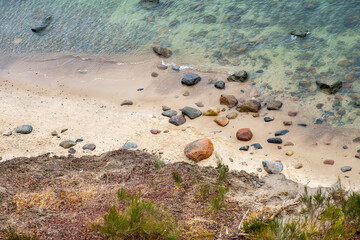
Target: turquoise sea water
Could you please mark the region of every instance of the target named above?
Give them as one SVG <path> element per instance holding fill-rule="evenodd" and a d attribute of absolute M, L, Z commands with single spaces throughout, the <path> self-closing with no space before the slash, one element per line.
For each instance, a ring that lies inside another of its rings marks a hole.
<path fill-rule="evenodd" d="M 360 128 L 360 0 L 354 0 L 257 0 L 249 1 L 241 0 L 161 1 L 157 6 L 142 6 L 138 0 L 41 0 L 0 0 L 0 34 L 1 38 L 0 47 L 2 52 L 24 56 L 41 53 L 101 54 L 114 56 L 133 55 L 140 56 L 151 52 L 151 46 L 158 44 L 171 49 L 174 53 L 171 61 L 181 64 L 191 65 L 201 70 L 225 71 L 247 70 L 260 92 L 296 97 L 324 124 Z M 344 84 L 337 97 L 325 95 L 317 90 L 315 82 L 319 78 L 339 78 Z M 45 31 L 39 34 L 31 32 L 31 28 L 41 26 L 46 16 L 52 16 L 52 21 Z M 311 33 L 305 38 L 293 38 L 289 33 L 294 30 Z M 325 104 L 322 109 L 315 108 L 318 103 Z"/>

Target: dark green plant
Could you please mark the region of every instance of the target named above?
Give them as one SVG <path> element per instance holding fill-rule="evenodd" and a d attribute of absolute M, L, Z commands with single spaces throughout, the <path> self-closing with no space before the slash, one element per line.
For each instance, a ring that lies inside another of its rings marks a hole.
<path fill-rule="evenodd" d="M 165 162 L 161 160 L 156 159 L 154 162 L 155 168 L 158 169 L 159 169 L 165 166 Z"/>
<path fill-rule="evenodd" d="M 16 229 L 14 227 L 10 226 L 8 228 L 4 230 L 4 239 L 7 240 L 37 240 L 39 239 L 37 235 L 35 234 L 18 233 Z"/>
<path fill-rule="evenodd" d="M 221 158 L 217 155 L 216 154 L 217 161 L 217 165 L 216 169 L 218 173 L 217 178 L 217 184 L 220 185 L 224 184 L 226 180 L 229 169 L 227 165 L 223 164 Z"/>
<path fill-rule="evenodd" d="M 124 201 L 122 200 L 126 200 L 129 196 L 129 195 L 124 188 L 122 188 L 118 190 L 117 197 L 118 199 Z"/>
<path fill-rule="evenodd" d="M 216 210 L 218 210 L 222 208 L 224 204 L 225 200 L 225 196 L 227 191 L 227 188 L 221 185 L 218 185 L 216 190 L 216 194 L 213 198 L 212 200 L 211 209 Z"/>
<path fill-rule="evenodd" d="M 182 182 L 182 179 L 180 175 L 178 174 L 180 173 L 174 172 L 173 171 L 172 176 L 175 182 L 179 187 Z"/>

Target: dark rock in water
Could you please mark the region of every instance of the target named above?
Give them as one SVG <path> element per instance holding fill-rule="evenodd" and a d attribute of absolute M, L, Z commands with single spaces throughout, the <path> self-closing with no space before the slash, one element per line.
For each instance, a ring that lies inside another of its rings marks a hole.
<path fill-rule="evenodd" d="M 76 152 L 77 151 L 73 148 L 70 148 L 68 151 L 69 154 L 75 154 Z"/>
<path fill-rule="evenodd" d="M 171 50 L 168 49 L 160 46 L 157 46 L 153 47 L 153 50 L 158 56 L 166 58 L 169 58 L 172 54 Z"/>
<path fill-rule="evenodd" d="M 32 31 L 32 32 L 36 33 L 40 33 L 44 31 L 50 24 L 52 22 L 52 18 L 53 17 L 49 16 L 47 17 L 43 20 L 42 25 L 31 29 Z"/>
<path fill-rule="evenodd" d="M 267 142 L 270 143 L 277 144 L 281 144 L 283 142 L 281 138 L 271 138 L 267 139 Z"/>
<path fill-rule="evenodd" d="M 199 75 L 192 73 L 189 73 L 185 74 L 185 75 L 181 81 L 181 83 L 188 86 L 192 86 L 196 84 L 201 81 L 201 77 Z"/>
<path fill-rule="evenodd" d="M 133 142 L 126 142 L 122 147 L 122 149 L 128 150 L 132 148 L 137 148 L 137 144 Z"/>
<path fill-rule="evenodd" d="M 323 120 L 321 119 L 316 119 L 315 124 L 318 124 L 316 125 L 321 124 L 323 123 Z"/>
<path fill-rule="evenodd" d="M 170 118 L 177 115 L 177 111 L 173 110 L 166 110 L 168 111 L 164 111 L 162 114 L 163 116 L 170 117 Z"/>
<path fill-rule="evenodd" d="M 96 149 L 96 145 L 92 143 L 90 143 L 85 145 L 81 148 L 84 150 L 88 150 L 92 151 Z"/>
<path fill-rule="evenodd" d="M 261 70 L 257 70 L 256 73 L 263 73 L 264 71 L 260 69 Z"/>
<path fill-rule="evenodd" d="M 171 70 L 173 70 L 177 72 L 180 72 L 180 68 L 175 68 L 177 67 L 172 66 Z"/>
<path fill-rule="evenodd" d="M 291 32 L 290 31 L 290 35 L 298 37 L 303 38 L 307 37 L 310 33 L 309 31 L 304 31 L 296 30 Z"/>
<path fill-rule="evenodd" d="M 182 114 L 189 117 L 190 119 L 194 119 L 201 116 L 202 114 L 203 113 L 199 110 L 191 107 L 185 107 L 183 108 L 182 109 Z"/>
<path fill-rule="evenodd" d="M 283 103 L 281 101 L 273 100 L 274 101 L 270 101 L 267 105 L 267 109 L 270 110 L 278 110 L 282 107 Z"/>
<path fill-rule="evenodd" d="M 150 9 L 156 6 L 160 3 L 159 0 L 140 0 L 140 5 L 148 9 Z"/>
<path fill-rule="evenodd" d="M 24 134 L 28 134 L 32 132 L 33 128 L 31 125 L 21 125 L 23 126 L 18 126 L 15 131 L 17 133 Z"/>
<path fill-rule="evenodd" d="M 178 116 L 173 116 L 169 119 L 169 123 L 173 124 L 177 126 L 179 126 L 185 123 L 186 121 L 185 117 L 182 115 L 176 115 Z"/>
<path fill-rule="evenodd" d="M 75 142 L 71 140 L 67 140 L 63 141 L 58 145 L 66 149 L 72 147 L 76 145 L 76 142 Z"/>
<path fill-rule="evenodd" d="M 225 88 L 225 82 L 221 81 L 216 81 L 218 82 L 215 82 L 214 86 L 216 87 L 214 88 L 223 89 Z"/>
<path fill-rule="evenodd" d="M 79 138 L 80 139 L 76 139 L 76 142 L 83 142 L 83 139 Z"/>
<path fill-rule="evenodd" d="M 217 19 L 215 16 L 211 15 L 205 15 L 203 18 L 203 23 L 207 24 L 216 23 Z"/>
<path fill-rule="evenodd" d="M 360 57 L 356 59 L 355 58 L 354 65 L 359 66 L 360 66 Z"/>
<path fill-rule="evenodd" d="M 129 105 L 133 105 L 133 101 L 129 100 L 124 100 L 120 105 L 120 106 Z"/>
<path fill-rule="evenodd" d="M 282 136 L 290 132 L 288 131 L 290 130 L 279 130 L 281 131 L 276 131 L 275 134 L 275 136 Z"/>
<path fill-rule="evenodd" d="M 248 75 L 246 71 L 240 71 L 236 72 L 228 77 L 227 80 L 230 81 L 240 82 L 244 82 L 248 79 Z"/>
<path fill-rule="evenodd" d="M 270 122 L 274 120 L 274 118 L 269 117 L 265 117 L 264 120 L 266 122 Z"/>
<path fill-rule="evenodd" d="M 254 147 L 255 150 L 262 149 L 262 147 L 259 143 L 256 143 L 251 145 L 253 147 Z"/>
<path fill-rule="evenodd" d="M 230 16 L 226 19 L 226 23 L 233 23 L 237 22 L 241 20 L 241 16 L 239 15 L 232 15 Z"/>
<path fill-rule="evenodd" d="M 351 28 L 357 26 L 360 22 L 360 18 L 357 16 L 351 16 L 347 17 L 344 21 L 344 26 Z"/>
<path fill-rule="evenodd" d="M 235 96 L 231 95 L 226 95 L 222 94 L 220 97 L 220 103 L 221 105 L 225 105 L 230 108 L 235 107 L 238 103 L 238 101 Z"/>
<path fill-rule="evenodd" d="M 236 110 L 240 112 L 257 112 L 261 109 L 261 105 L 258 101 L 254 100 L 249 100 L 236 107 Z"/>
<path fill-rule="evenodd" d="M 307 124 L 301 123 L 299 123 L 298 126 L 305 127 L 307 127 Z"/>
<path fill-rule="evenodd" d="M 249 150 L 249 146 L 243 146 L 242 148 L 241 146 L 239 150 L 244 151 L 248 151 Z"/>
<path fill-rule="evenodd" d="M 352 167 L 348 166 L 345 166 L 341 168 L 342 173 L 343 172 L 347 172 L 352 170 Z"/>
<path fill-rule="evenodd" d="M 175 19 L 169 23 L 169 27 L 174 27 L 180 24 L 180 21 L 176 19 Z"/>
<path fill-rule="evenodd" d="M 281 162 L 269 161 L 263 161 L 262 164 L 265 171 L 270 174 L 275 174 L 280 173 L 283 169 L 283 164 Z"/>
<path fill-rule="evenodd" d="M 317 79 L 316 82 L 317 86 L 324 92 L 328 94 L 333 94 L 337 92 L 342 86 L 342 81 L 334 79 Z"/>

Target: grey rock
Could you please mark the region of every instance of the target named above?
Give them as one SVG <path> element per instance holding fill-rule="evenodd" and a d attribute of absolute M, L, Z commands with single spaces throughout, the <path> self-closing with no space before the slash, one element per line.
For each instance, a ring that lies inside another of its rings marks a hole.
<path fill-rule="evenodd" d="M 189 73 L 185 74 L 185 75 L 181 81 L 181 83 L 188 86 L 192 86 L 196 84 L 201 81 L 201 77 L 199 75 L 192 73 Z"/>
<path fill-rule="evenodd" d="M 283 168 L 283 164 L 281 162 L 267 161 L 263 161 L 262 164 L 265 171 L 270 174 L 276 174 L 282 172 Z"/>
<path fill-rule="evenodd" d="M 191 107 L 185 107 L 183 108 L 182 109 L 182 114 L 189 117 L 190 119 L 194 119 L 201 116 L 202 114 L 203 113 L 199 110 Z"/>
<path fill-rule="evenodd" d="M 96 149 L 96 145 L 92 143 L 90 143 L 85 145 L 81 148 L 84 150 L 91 150 L 92 151 Z"/>
<path fill-rule="evenodd" d="M 225 88 L 225 82 L 223 81 L 218 81 L 216 82 L 215 82 L 214 86 L 216 87 L 214 88 L 223 89 Z"/>
<path fill-rule="evenodd" d="M 175 110 L 166 110 L 168 111 L 164 111 L 162 114 L 162 115 L 170 118 L 177 115 L 177 111 Z"/>
<path fill-rule="evenodd" d="M 8 131 L 8 132 L 3 133 L 3 136 L 11 136 L 12 135 L 12 131 Z"/>
<path fill-rule="evenodd" d="M 16 133 L 24 134 L 28 134 L 32 132 L 33 128 L 31 125 L 21 125 L 23 126 L 18 126 L 15 131 L 16 131 Z"/>
<path fill-rule="evenodd" d="M 253 147 L 254 147 L 255 150 L 262 149 L 262 147 L 259 143 L 256 143 L 251 145 Z"/>
<path fill-rule="evenodd" d="M 328 94 L 333 94 L 337 92 L 342 86 L 342 81 L 334 79 L 318 79 L 316 82 L 317 86 L 324 92 Z"/>
<path fill-rule="evenodd" d="M 342 173 L 343 172 L 347 172 L 352 170 L 352 167 L 348 166 L 345 166 L 341 168 Z"/>
<path fill-rule="evenodd" d="M 289 130 L 279 130 L 281 131 L 276 131 L 275 134 L 275 136 L 281 136 L 286 134 L 289 133 Z"/>
<path fill-rule="evenodd" d="M 180 115 L 174 116 L 173 116 L 169 119 L 169 123 L 173 124 L 177 126 L 179 126 L 185 123 L 186 121 L 185 117 L 181 114 Z"/>
<path fill-rule="evenodd" d="M 267 109 L 270 110 L 278 110 L 282 107 L 283 103 L 282 102 L 277 100 L 272 100 L 274 101 L 270 101 L 267 105 Z"/>
<path fill-rule="evenodd" d="M 120 104 L 121 106 L 128 105 L 133 105 L 133 102 L 130 100 L 125 100 Z"/>
<path fill-rule="evenodd" d="M 73 148 L 70 148 L 68 151 L 69 154 L 75 154 L 76 152 L 77 151 Z"/>
<path fill-rule="evenodd" d="M 165 106 L 162 106 L 162 110 L 164 111 L 171 110 L 171 108 L 167 106 L 163 105 Z"/>
<path fill-rule="evenodd" d="M 58 145 L 66 149 L 72 147 L 76 145 L 76 142 L 75 142 L 71 140 L 67 140 L 63 141 Z"/>
<path fill-rule="evenodd" d="M 127 150 L 133 148 L 137 148 L 137 144 L 133 142 L 126 142 L 122 147 L 122 149 L 126 149 Z"/>
<path fill-rule="evenodd" d="M 238 71 L 231 75 L 226 79 L 229 81 L 240 82 L 244 82 L 248 79 L 248 75 L 246 71 Z"/>
<path fill-rule="evenodd" d="M 291 32 L 290 31 L 290 35 L 302 38 L 304 38 L 310 34 L 310 32 L 308 31 L 295 30 Z"/>
<path fill-rule="evenodd" d="M 281 144 L 283 142 L 281 138 L 271 138 L 267 139 L 267 142 L 270 143 L 277 144 Z"/>

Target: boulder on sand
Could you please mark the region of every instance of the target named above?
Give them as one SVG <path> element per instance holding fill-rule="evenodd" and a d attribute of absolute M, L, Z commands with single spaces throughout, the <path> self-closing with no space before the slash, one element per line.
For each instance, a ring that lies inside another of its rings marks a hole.
<path fill-rule="evenodd" d="M 207 138 L 203 138 L 205 139 L 200 139 L 190 143 L 186 146 L 184 152 L 187 157 L 196 162 L 209 158 L 212 154 L 214 150 L 213 143 Z"/>
<path fill-rule="evenodd" d="M 254 100 L 249 100 L 247 101 L 246 101 L 240 105 L 236 107 L 236 110 L 240 112 L 257 112 L 261 109 L 261 105 L 258 101 Z"/>

